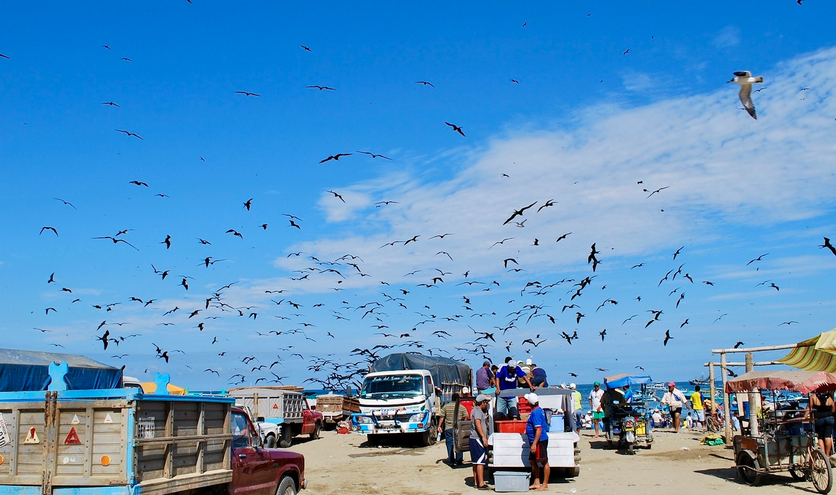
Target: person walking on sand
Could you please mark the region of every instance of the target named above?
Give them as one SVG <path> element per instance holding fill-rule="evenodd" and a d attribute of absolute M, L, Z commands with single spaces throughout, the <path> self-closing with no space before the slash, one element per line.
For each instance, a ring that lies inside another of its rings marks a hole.
<path fill-rule="evenodd" d="M 488 419 L 487 414 L 488 405 L 490 404 L 490 397 L 481 393 L 475 400 L 477 406 L 473 409 L 471 417 L 470 446 L 470 451 L 474 481 L 474 487 L 484 490 L 488 490 L 488 486 L 485 482 L 484 476 L 485 466 L 487 459 L 487 454 L 488 438 L 492 431 L 491 423 Z"/>
<path fill-rule="evenodd" d="M 463 464 L 463 452 L 458 452 L 454 459 L 454 432 L 453 428 L 456 415 L 455 410 L 460 397 L 458 393 L 451 394 L 451 400 L 442 407 L 440 421 L 438 427 L 439 435 L 443 432 L 447 450 L 447 462 L 451 467 Z M 468 414 L 464 405 L 459 405 L 458 410 L 458 420 L 466 420 Z"/>
<path fill-rule="evenodd" d="M 600 382 L 595 381 L 593 385 L 593 389 L 589 394 L 588 399 L 592 412 L 592 419 L 594 431 L 594 437 L 599 438 L 599 424 L 605 416 L 603 409 L 602 399 L 605 392 L 600 387 Z"/>
<path fill-rule="evenodd" d="M 698 429 L 702 428 L 705 422 L 705 413 L 702 395 L 700 392 L 700 385 L 695 385 L 694 390 L 690 397 L 691 407 L 694 413 L 694 427 Z"/>
<path fill-rule="evenodd" d="M 678 433 L 680 426 L 680 418 L 683 405 L 687 408 L 688 407 L 688 403 L 684 395 L 680 390 L 676 389 L 674 382 L 668 382 L 668 392 L 665 393 L 662 399 L 661 403 L 668 406 L 670 411 L 674 433 Z"/>
<path fill-rule="evenodd" d="M 548 434 L 549 426 L 544 411 L 539 405 L 539 398 L 536 393 L 532 392 L 523 396 L 532 407 L 529 417 L 526 424 L 526 433 L 529 443 L 530 448 L 529 461 L 531 466 L 533 483 L 530 488 L 531 490 L 544 491 L 548 491 L 548 483 L 550 475 L 550 468 L 548 460 Z M 542 464 L 542 469 L 543 479 L 541 483 L 540 479 L 540 464 Z"/>

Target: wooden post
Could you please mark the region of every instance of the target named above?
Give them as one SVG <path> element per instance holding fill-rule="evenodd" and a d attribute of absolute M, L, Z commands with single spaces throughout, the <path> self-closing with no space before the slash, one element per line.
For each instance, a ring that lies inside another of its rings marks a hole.
<path fill-rule="evenodd" d="M 750 391 L 748 395 L 749 401 L 749 422 L 750 434 L 754 437 L 758 435 L 758 426 L 757 415 L 760 408 L 760 390 L 756 391 Z M 753 371 L 754 365 L 753 355 L 751 352 L 747 352 L 745 356 L 745 368 L 747 373 Z"/>
<path fill-rule="evenodd" d="M 714 363 L 710 361 L 709 366 L 709 372 L 710 392 L 711 404 L 710 413 L 712 417 L 713 417 L 716 410 L 716 406 L 715 402 L 716 392 L 715 378 Z"/>
<path fill-rule="evenodd" d="M 728 375 L 726 365 L 726 353 L 721 351 L 720 356 L 722 378 L 723 392 L 724 414 L 724 436 L 726 445 L 730 445 L 732 441 L 731 414 L 730 396 L 726 390 L 727 379 Z"/>

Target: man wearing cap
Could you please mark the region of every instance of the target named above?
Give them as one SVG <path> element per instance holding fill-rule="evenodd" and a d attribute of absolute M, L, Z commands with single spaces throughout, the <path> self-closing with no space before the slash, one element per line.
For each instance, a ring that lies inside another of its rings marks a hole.
<path fill-rule="evenodd" d="M 502 367 L 497 374 L 495 380 L 497 386 L 496 395 L 499 396 L 502 390 L 511 390 L 517 388 L 517 381 L 519 377 L 526 383 L 531 391 L 536 390 L 529 378 L 520 367 L 517 361 L 510 359 L 505 366 Z M 518 417 L 517 402 L 517 397 L 497 397 L 497 412 L 509 417 Z"/>
<path fill-rule="evenodd" d="M 470 443 L 470 451 L 474 481 L 474 487 L 484 490 L 489 489 L 484 479 L 484 472 L 487 459 L 487 454 L 488 438 L 492 431 L 492 427 L 487 415 L 488 406 L 490 403 L 490 397 L 480 393 L 475 399 L 476 405 L 472 412 L 471 418 Z"/>
<path fill-rule="evenodd" d="M 679 433 L 680 417 L 683 405 L 687 408 L 689 408 L 687 400 L 682 392 L 675 388 L 675 382 L 668 382 L 668 392 L 665 393 L 662 399 L 661 404 L 668 406 L 671 414 L 673 428 L 675 433 Z"/>
<path fill-rule="evenodd" d="M 583 413 L 582 408 L 582 394 L 578 391 L 575 383 L 570 383 L 569 388 L 572 392 L 572 395 L 574 407 L 574 413 L 573 413 L 575 425 L 575 432 L 580 433 L 583 421 L 582 420 Z"/>
<path fill-rule="evenodd" d="M 588 399 L 592 412 L 592 418 L 595 438 L 599 438 L 599 422 L 604 419 L 605 415 L 603 408 L 602 400 L 604 392 L 600 387 L 600 382 L 595 381 L 593 385 L 593 389 L 589 394 Z"/>
<path fill-rule="evenodd" d="M 489 360 L 485 360 L 481 368 L 478 369 L 476 373 L 476 386 L 478 394 L 482 394 L 488 389 L 494 386 L 494 380 L 495 376 L 491 369 L 491 363 Z"/>
<path fill-rule="evenodd" d="M 532 392 L 524 396 L 527 401 L 532 407 L 529 417 L 526 424 L 526 434 L 528 438 L 530 449 L 529 461 L 532 469 L 532 485 L 529 489 L 540 491 L 547 491 L 550 473 L 550 469 L 547 452 L 548 446 L 548 434 L 549 426 L 544 411 L 539 405 L 539 398 L 536 393 Z M 543 482 L 540 481 L 540 463 L 543 467 Z"/>
<path fill-rule="evenodd" d="M 456 417 L 456 405 L 460 398 L 459 394 L 454 392 L 451 396 L 451 400 L 445 404 L 441 410 L 440 421 L 438 427 L 438 434 L 444 434 L 448 457 L 448 465 L 453 466 L 463 464 L 463 452 L 458 452 L 454 459 L 453 453 L 454 449 L 454 432 L 453 428 Z M 457 416 L 459 420 L 466 420 L 468 415 L 466 408 L 463 404 L 459 404 Z"/>

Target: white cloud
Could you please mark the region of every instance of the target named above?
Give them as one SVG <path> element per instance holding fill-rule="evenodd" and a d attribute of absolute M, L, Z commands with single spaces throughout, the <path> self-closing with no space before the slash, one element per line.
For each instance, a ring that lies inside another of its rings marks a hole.
<path fill-rule="evenodd" d="M 719 227 L 739 225 L 766 226 L 820 215 L 835 204 L 831 192 L 836 184 L 832 127 L 823 125 L 836 111 L 836 101 L 827 89 L 836 84 L 836 50 L 828 49 L 791 61 L 764 74 L 766 90 L 753 95 L 760 117 L 755 121 L 740 109 L 736 86 L 719 83 L 717 92 L 673 98 L 637 108 L 597 107 L 580 114 L 577 130 L 551 129 L 495 136 L 484 149 L 467 153 L 460 150 L 427 161 L 427 170 L 436 167 L 457 170 L 448 181 L 430 181 L 431 169 L 419 176 L 398 175 L 338 188 L 347 204 L 326 193 L 320 202 L 332 223 L 352 222 L 354 235 L 340 240 L 319 239 L 296 247 L 328 260 L 350 252 L 366 260 L 361 266 L 378 280 L 403 276 L 403 258 L 407 251 L 411 266 L 445 266 L 458 275 L 470 268 L 486 276 L 503 271 L 501 260 L 507 257 L 547 270 L 584 262 L 591 243 L 614 248 L 608 255 L 623 256 L 655 252 L 678 243 L 683 236 L 712 238 Z M 536 201 L 536 205 L 525 213 L 525 229 L 502 223 L 515 210 Z M 808 96 L 816 95 L 816 105 L 797 98 L 801 86 L 813 87 Z M 417 242 L 379 248 L 389 241 L 404 241 L 419 234 Z M 399 203 L 374 208 L 375 200 L 392 199 Z M 450 252 L 453 262 L 435 256 L 439 250 Z M 570 230 L 573 234 L 556 246 L 554 239 Z M 494 242 L 512 236 L 505 244 L 489 249 Z M 556 205 L 536 212 L 550 198 Z M 443 239 L 430 239 L 434 234 L 455 233 Z M 279 259 L 276 264 L 289 268 L 292 261 Z M 531 247 L 537 237 L 540 249 Z"/>
<path fill-rule="evenodd" d="M 713 45 L 719 48 L 730 48 L 739 45 L 741 41 L 741 30 L 734 26 L 726 26 L 715 35 L 712 41 Z"/>

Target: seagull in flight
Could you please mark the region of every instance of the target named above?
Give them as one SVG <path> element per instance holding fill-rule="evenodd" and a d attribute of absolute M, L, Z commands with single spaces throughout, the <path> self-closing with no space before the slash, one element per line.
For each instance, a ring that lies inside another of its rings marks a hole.
<path fill-rule="evenodd" d="M 130 137 L 131 136 L 135 137 L 141 140 L 145 140 L 142 137 L 137 134 L 124 130 L 116 129 L 117 132 L 120 132 L 126 134 L 126 136 Z"/>
<path fill-rule="evenodd" d="M 735 77 L 726 82 L 730 83 L 734 82 L 740 85 L 739 97 L 741 102 L 746 110 L 753 119 L 757 120 L 756 111 L 751 97 L 752 85 L 756 83 L 763 83 L 763 77 L 759 76 L 753 77 L 750 71 L 737 71 L 733 73 Z"/>
<path fill-rule="evenodd" d="M 235 91 L 235 94 L 242 94 L 249 97 L 249 96 L 256 97 L 260 97 L 261 95 L 256 93 L 244 91 Z"/>
<path fill-rule="evenodd" d="M 465 135 L 462 129 L 462 127 L 456 125 L 448 122 L 445 122 L 445 124 L 449 126 L 455 131 L 462 135 L 464 137 Z"/>

